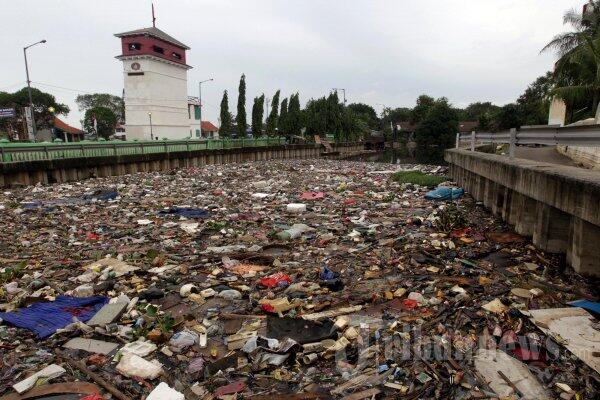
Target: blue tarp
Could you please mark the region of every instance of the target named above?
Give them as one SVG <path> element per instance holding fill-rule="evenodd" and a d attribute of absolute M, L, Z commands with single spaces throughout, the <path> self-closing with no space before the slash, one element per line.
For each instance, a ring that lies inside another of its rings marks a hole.
<path fill-rule="evenodd" d="M 19 309 L 13 312 L 0 313 L 0 317 L 6 322 L 18 327 L 28 329 L 36 333 L 39 338 L 44 338 L 54 334 L 56 330 L 64 327 L 71 323 L 76 319 L 83 322 L 87 322 L 107 303 L 109 299 L 103 296 L 96 296 L 83 298 L 79 298 L 67 296 L 58 296 L 54 302 L 41 302 L 33 304 L 28 307 Z"/>
<path fill-rule="evenodd" d="M 570 305 L 575 307 L 579 307 L 592 312 L 598 315 L 600 315 L 600 303 L 596 302 L 592 302 L 587 300 L 576 300 L 578 301 L 574 301 L 567 303 Z"/>
<path fill-rule="evenodd" d="M 208 211 L 202 209 L 190 208 L 173 207 L 166 210 L 162 210 L 158 212 L 158 216 L 170 216 L 170 215 L 196 219 L 203 218 L 208 218 L 209 216 Z"/>
<path fill-rule="evenodd" d="M 434 190 L 429 192 L 424 197 L 429 200 L 445 200 L 456 199 L 460 197 L 465 193 L 463 188 L 452 187 L 440 186 Z"/>

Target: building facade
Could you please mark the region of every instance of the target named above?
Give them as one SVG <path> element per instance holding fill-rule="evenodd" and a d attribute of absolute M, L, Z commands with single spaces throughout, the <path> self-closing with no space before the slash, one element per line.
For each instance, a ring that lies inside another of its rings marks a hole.
<path fill-rule="evenodd" d="M 116 58 L 122 61 L 124 78 L 125 122 L 125 132 L 128 140 L 184 139 L 190 136 L 189 109 L 187 91 L 187 72 L 191 67 L 186 64 L 186 52 L 189 47 L 173 38 L 156 27 L 150 27 L 116 34 L 121 40 L 122 52 Z"/>

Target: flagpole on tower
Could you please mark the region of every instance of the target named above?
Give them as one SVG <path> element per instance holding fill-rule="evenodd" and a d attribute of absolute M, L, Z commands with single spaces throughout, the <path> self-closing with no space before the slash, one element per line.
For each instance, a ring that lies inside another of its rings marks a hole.
<path fill-rule="evenodd" d="M 152 6 L 152 21 L 153 27 L 155 27 L 155 23 L 156 19 L 155 15 L 154 4 L 152 3 L 151 2 Z"/>

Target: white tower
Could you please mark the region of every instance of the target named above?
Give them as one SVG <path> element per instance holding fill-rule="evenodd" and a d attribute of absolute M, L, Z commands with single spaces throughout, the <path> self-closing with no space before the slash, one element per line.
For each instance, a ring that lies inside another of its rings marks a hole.
<path fill-rule="evenodd" d="M 186 64 L 186 51 L 190 48 L 154 26 L 149 28 L 145 28 L 114 35 L 121 38 L 122 52 L 117 58 L 123 62 L 124 74 L 125 129 L 127 139 L 156 140 L 164 138 L 173 139 L 183 139 L 190 136 L 190 131 L 187 86 L 187 70 L 192 68 Z"/>

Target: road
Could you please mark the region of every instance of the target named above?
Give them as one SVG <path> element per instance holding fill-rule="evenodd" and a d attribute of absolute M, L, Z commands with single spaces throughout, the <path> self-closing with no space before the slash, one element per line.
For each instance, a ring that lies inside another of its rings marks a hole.
<path fill-rule="evenodd" d="M 517 146 L 515 150 L 515 157 L 536 161 L 544 162 L 561 165 L 578 167 L 578 164 L 568 157 L 558 152 L 554 146 L 540 147 L 524 147 Z"/>

